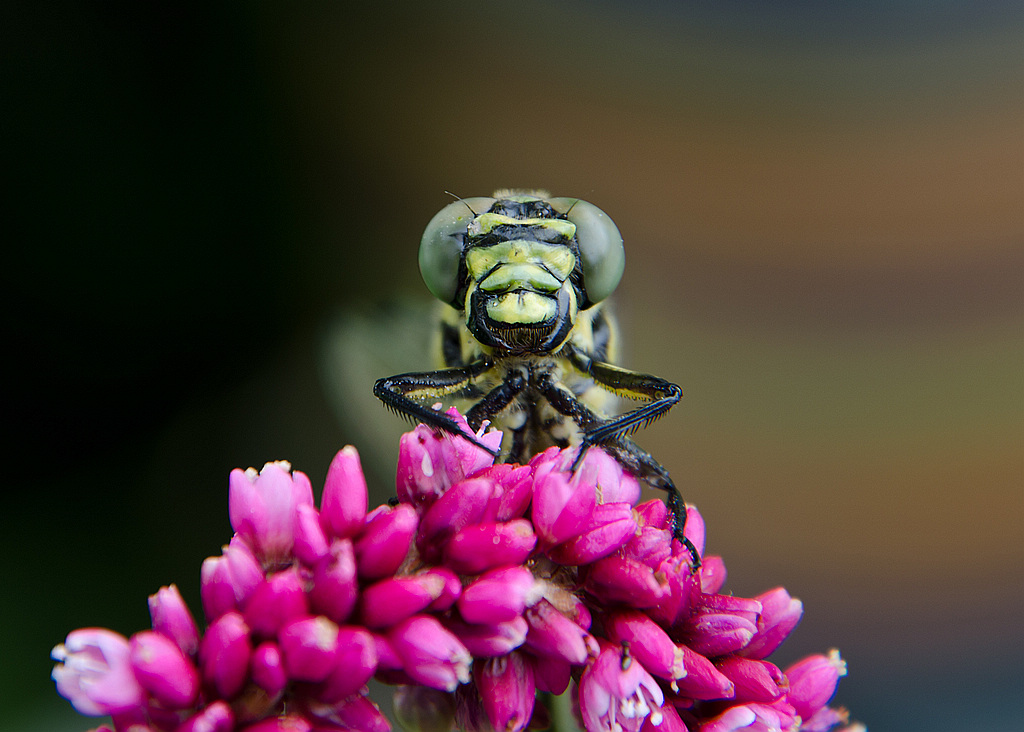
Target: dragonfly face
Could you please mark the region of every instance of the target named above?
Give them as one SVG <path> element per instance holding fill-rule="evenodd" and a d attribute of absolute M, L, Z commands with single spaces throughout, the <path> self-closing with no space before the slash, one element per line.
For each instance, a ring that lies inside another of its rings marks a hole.
<path fill-rule="evenodd" d="M 541 192 L 499 191 L 492 197 L 462 199 L 446 206 L 427 225 L 419 252 L 420 270 L 430 291 L 449 307 L 439 330 L 443 368 L 378 379 L 373 393 L 398 413 L 450 433 L 463 435 L 453 419 L 427 405 L 450 397 L 471 403 L 465 417 L 475 430 L 486 420 L 502 428 L 509 439 L 503 457 L 521 463 L 549 445 L 580 445 L 580 456 L 591 446 L 598 445 L 648 484 L 666 491 L 675 521 L 674 534 L 690 548 L 695 565 L 700 565 L 696 550 L 682 535 L 686 509 L 666 469 L 626 436 L 661 416 L 682 397 L 678 386 L 660 378 L 611 365 L 615 353 L 614 326 L 600 304 L 616 288 L 625 266 L 622 238 L 612 220 L 595 206 L 579 199 L 551 197 Z M 619 416 L 607 416 L 603 408 L 612 394 L 643 403 Z"/>
<path fill-rule="evenodd" d="M 587 310 L 602 300 L 617 286 L 625 265 L 622 238 L 611 219 L 589 203 L 567 198 L 546 198 L 533 194 L 499 192 L 500 198 L 477 198 L 454 202 L 437 214 L 427 227 L 421 244 L 419 262 L 425 280 L 434 295 L 463 314 L 465 327 L 486 353 L 509 354 L 548 354 L 557 352 L 571 336 L 581 310 Z"/>

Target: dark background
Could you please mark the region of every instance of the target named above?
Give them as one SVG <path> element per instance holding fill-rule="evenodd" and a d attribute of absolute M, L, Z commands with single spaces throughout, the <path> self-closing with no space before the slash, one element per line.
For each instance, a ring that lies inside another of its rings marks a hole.
<path fill-rule="evenodd" d="M 680 382 L 688 396 L 639 440 L 664 462 L 709 522 L 709 551 L 725 555 L 734 593 L 753 594 L 782 583 L 805 603 L 805 621 L 779 654 L 782 662 L 837 645 L 851 666 L 836 698 L 874 732 L 1020 729 L 1024 577 L 1024 12 L 1018 2 L 736 2 L 381 3 L 381 9 L 354 10 L 348 5 L 6 3 L 1 12 L 5 237 L 2 410 L 6 439 L 0 653 L 2 730 L 83 730 L 92 725 L 52 691 L 48 653 L 74 627 L 103 624 L 127 634 L 147 626 L 146 595 L 175 581 L 198 613 L 198 565 L 229 539 L 226 492 L 229 469 L 286 457 L 320 485 L 334 451 L 351 441 L 369 456 L 394 418 L 347 395 L 335 353 L 360 355 L 382 305 L 404 298 L 427 303 L 414 258 L 422 227 L 450 197 L 487 195 L 496 187 L 531 186 L 592 201 L 613 216 L 626 238 L 629 264 L 616 301 L 629 343 L 625 364 Z M 379 501 L 386 495 L 396 447 L 387 441 L 383 459 L 367 459 Z M 429 365 L 413 351 L 410 369 Z"/>

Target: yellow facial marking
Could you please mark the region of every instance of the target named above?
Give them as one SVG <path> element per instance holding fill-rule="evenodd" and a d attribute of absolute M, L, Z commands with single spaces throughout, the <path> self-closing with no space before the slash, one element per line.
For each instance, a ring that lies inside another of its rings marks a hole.
<path fill-rule="evenodd" d="M 468 226 L 467 231 L 470 236 L 477 236 L 488 233 L 496 227 L 501 225 L 526 226 L 542 226 L 552 230 L 570 239 L 575 236 L 576 225 L 568 220 L 544 218 L 530 218 L 520 219 L 496 213 L 485 213 L 477 216 Z"/>
<path fill-rule="evenodd" d="M 517 290 L 494 298 L 487 303 L 487 314 L 493 321 L 512 324 L 540 323 L 548 320 L 555 316 L 557 309 L 555 299 L 525 290 Z"/>
<path fill-rule="evenodd" d="M 538 270 L 544 271 L 560 282 L 567 278 L 575 266 L 576 260 L 572 250 L 565 246 L 548 244 L 529 240 L 511 240 L 501 242 L 492 246 L 471 248 L 466 254 L 466 265 L 471 278 L 478 281 L 500 265 L 532 265 Z"/>
<path fill-rule="evenodd" d="M 480 288 L 489 292 L 498 292 L 524 288 L 545 292 L 555 292 L 561 287 L 562 282 L 544 269 L 536 265 L 530 264 L 509 264 L 501 266 L 496 269 L 480 283 Z"/>

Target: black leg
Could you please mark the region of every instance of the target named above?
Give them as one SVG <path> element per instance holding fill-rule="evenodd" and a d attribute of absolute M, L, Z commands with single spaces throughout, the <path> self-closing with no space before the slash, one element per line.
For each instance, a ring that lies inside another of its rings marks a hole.
<path fill-rule="evenodd" d="M 469 424 L 474 430 L 478 430 L 482 424 L 484 420 L 492 419 L 512 402 L 525 388 L 527 384 L 527 379 L 520 370 L 512 369 L 507 372 L 502 382 L 488 393 L 468 411 L 466 417 Z"/>
<path fill-rule="evenodd" d="M 588 447 L 595 444 L 602 444 L 615 438 L 630 434 L 652 422 L 664 414 L 682 398 L 682 389 L 675 384 L 651 375 L 632 371 L 594 360 L 585 354 L 573 349 L 567 349 L 567 355 L 575 367 L 592 378 L 597 385 L 619 396 L 648 403 L 615 418 L 603 421 L 600 425 L 586 430 L 583 441 Z"/>
<path fill-rule="evenodd" d="M 687 515 L 686 506 L 678 490 L 671 479 L 667 470 L 648 453 L 626 437 L 621 437 L 600 446 L 611 454 L 624 466 L 652 487 L 666 492 L 666 502 L 672 515 L 671 529 L 673 537 L 682 543 L 690 555 L 694 570 L 699 569 L 702 563 L 697 549 L 684 534 Z"/>
<path fill-rule="evenodd" d="M 701 566 L 700 556 L 692 542 L 685 537 L 686 507 L 667 470 L 625 435 L 645 426 L 666 412 L 681 398 L 682 392 L 678 386 L 657 377 L 631 371 L 593 360 L 578 351 L 570 350 L 568 355 L 573 364 L 581 371 L 591 376 L 598 385 L 618 395 L 636 399 L 652 399 L 649 404 L 613 419 L 602 419 L 580 402 L 567 390 L 549 381 L 540 383 L 542 393 L 557 411 L 574 419 L 584 433 L 579 452 L 572 469 L 576 469 L 587 449 L 594 445 L 599 445 L 639 478 L 655 488 L 667 492 L 666 502 L 672 514 L 672 536 L 681 541 L 689 553 L 695 570 Z"/>
<path fill-rule="evenodd" d="M 472 380 L 493 366 L 489 361 L 480 361 L 468 366 L 428 372 L 408 373 L 380 379 L 374 385 L 373 392 L 385 405 L 401 416 L 466 439 L 496 457 L 496 452 L 482 444 L 474 437 L 465 433 L 451 417 L 416 401 L 417 398 L 438 397 L 466 392 L 472 387 Z"/>

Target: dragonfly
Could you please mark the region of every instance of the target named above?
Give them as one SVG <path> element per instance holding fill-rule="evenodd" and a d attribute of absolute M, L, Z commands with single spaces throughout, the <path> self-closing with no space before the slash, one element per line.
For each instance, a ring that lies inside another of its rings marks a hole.
<path fill-rule="evenodd" d="M 613 365 L 618 355 L 618 330 L 606 301 L 618 285 L 625 266 L 623 239 L 613 220 L 597 206 L 577 198 L 553 197 L 544 191 L 500 190 L 492 196 L 457 199 L 440 210 L 426 226 L 419 249 L 419 268 L 429 291 L 443 304 L 434 341 L 440 368 L 379 378 L 372 393 L 397 414 L 485 446 L 464 433 L 454 419 L 435 407 L 438 400 L 462 401 L 468 425 L 477 432 L 485 422 L 504 431 L 502 460 L 521 464 L 548 447 L 579 447 L 573 470 L 589 448 L 596 446 L 613 456 L 622 466 L 654 488 L 664 491 L 672 517 L 672 533 L 689 550 L 694 568 L 700 565 L 699 554 L 684 534 L 686 506 L 668 471 L 629 436 L 662 416 L 683 397 L 681 387 L 663 378 Z M 618 415 L 608 411 L 619 396 L 639 405 Z"/>

